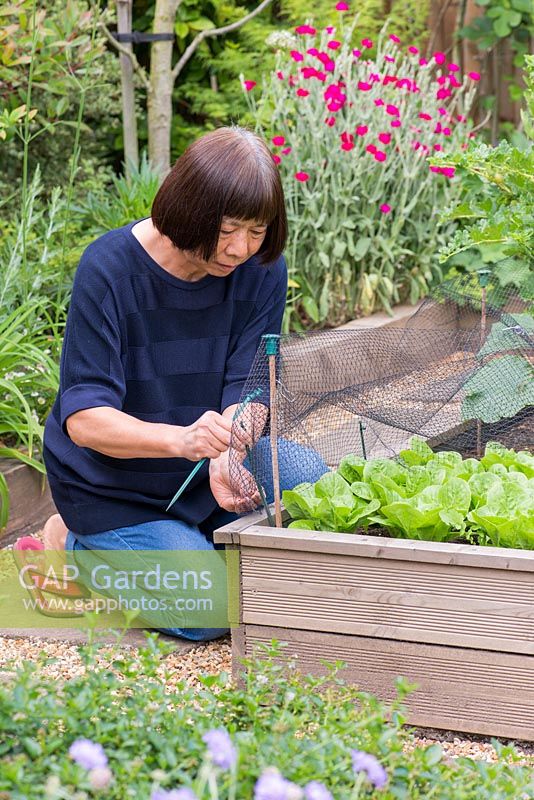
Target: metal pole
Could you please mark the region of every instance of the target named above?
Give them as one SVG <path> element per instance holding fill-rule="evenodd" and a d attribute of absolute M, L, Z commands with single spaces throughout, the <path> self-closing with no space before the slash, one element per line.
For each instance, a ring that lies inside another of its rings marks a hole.
<path fill-rule="evenodd" d="M 490 270 L 486 269 L 478 270 L 478 278 L 481 289 L 481 310 L 480 333 L 480 349 L 482 349 L 485 340 L 487 317 L 486 302 L 487 304 L 487 287 L 490 276 Z M 477 458 L 481 459 L 482 449 L 482 443 L 481 420 L 477 419 Z"/>
<path fill-rule="evenodd" d="M 278 460 L 278 434 L 276 378 L 276 357 L 278 352 L 279 336 L 272 334 L 267 334 L 263 336 L 266 343 L 266 352 L 269 362 L 270 407 L 270 434 L 273 482 L 276 527 L 282 527 L 282 520 L 280 494 L 279 465 Z"/>

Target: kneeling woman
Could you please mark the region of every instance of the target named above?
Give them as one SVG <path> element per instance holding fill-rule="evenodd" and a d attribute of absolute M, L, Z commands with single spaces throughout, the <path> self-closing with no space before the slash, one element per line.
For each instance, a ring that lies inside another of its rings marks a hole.
<path fill-rule="evenodd" d="M 262 335 L 280 332 L 287 292 L 287 270 L 282 252 L 286 241 L 287 225 L 281 179 L 268 147 L 258 136 L 239 127 L 217 129 L 194 142 L 177 161 L 155 197 L 151 216 L 104 234 L 86 249 L 76 272 L 61 361 L 60 390 L 45 427 L 44 454 L 52 495 L 60 515 L 50 519 L 46 530 L 56 546 L 64 533 L 67 551 L 107 551 L 114 567 L 120 566 L 119 551 L 213 551 L 212 531 L 259 501 L 252 487 L 250 495 L 235 499 L 230 485 L 228 463 L 232 419 Z M 194 640 L 212 639 L 226 632 L 226 628 L 173 628 L 168 632 Z M 199 459 L 208 459 L 178 501 L 166 512 L 171 498 Z"/>

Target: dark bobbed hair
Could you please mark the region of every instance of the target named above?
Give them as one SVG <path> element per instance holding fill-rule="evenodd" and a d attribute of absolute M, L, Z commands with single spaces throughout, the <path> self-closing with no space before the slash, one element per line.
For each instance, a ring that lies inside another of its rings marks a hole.
<path fill-rule="evenodd" d="M 194 141 L 177 160 L 162 184 L 154 200 L 151 213 L 153 224 L 160 233 L 168 237 L 177 248 L 195 253 L 208 262 L 215 253 L 223 217 L 239 220 L 255 220 L 259 223 L 268 225 L 266 236 L 258 253 L 261 263 L 273 262 L 283 251 L 287 237 L 287 219 L 282 186 L 278 169 L 266 144 L 259 136 L 244 128 L 234 126 L 218 128 Z"/>

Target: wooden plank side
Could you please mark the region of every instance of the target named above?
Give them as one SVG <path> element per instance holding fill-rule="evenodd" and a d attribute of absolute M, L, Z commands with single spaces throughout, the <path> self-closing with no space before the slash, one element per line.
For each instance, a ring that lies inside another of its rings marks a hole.
<path fill-rule="evenodd" d="M 479 567 L 489 569 L 502 569 L 534 573 L 534 550 L 521 550 L 436 542 L 428 542 L 382 537 L 275 528 L 253 525 L 244 529 L 239 535 L 238 542 L 245 547 L 257 547 L 273 549 L 370 557 Z"/>
<path fill-rule="evenodd" d="M 283 651 L 286 659 L 294 659 L 301 671 L 324 675 L 327 670 L 322 660 L 346 662 L 346 667 L 340 674 L 346 681 L 385 700 L 393 699 L 395 678 L 401 675 L 419 686 L 406 702 L 409 722 L 416 725 L 529 740 L 534 740 L 534 657 L 505 654 L 478 650 L 340 635 L 266 626 L 246 625 L 246 656 L 251 657 L 257 644 L 269 644 L 273 638 L 288 645 Z"/>
<path fill-rule="evenodd" d="M 511 573 L 505 570 L 486 570 L 478 568 L 310 553 L 281 552 L 276 550 L 241 547 L 243 620 L 248 624 L 270 625 L 419 642 L 442 644 L 518 653 L 534 654 L 534 581 L 528 573 Z"/>

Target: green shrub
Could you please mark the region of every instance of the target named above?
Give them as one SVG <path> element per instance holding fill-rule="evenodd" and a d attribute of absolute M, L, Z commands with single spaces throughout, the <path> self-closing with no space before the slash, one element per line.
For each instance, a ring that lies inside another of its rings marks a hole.
<path fill-rule="evenodd" d="M 341 12 L 337 34 L 331 28 L 315 35 L 311 26 L 302 26 L 278 41 L 277 69 L 258 87 L 243 83 L 263 134 L 274 141 L 273 154 L 280 164 L 290 223 L 290 241 L 287 253 L 292 284 L 290 296 L 294 311 L 292 321 L 295 325 L 303 314 L 306 324 L 334 325 L 381 307 L 389 311 L 392 304 L 407 299 L 415 303 L 442 274 L 434 251 L 448 239 L 455 225 L 435 231 L 443 206 L 459 196 L 459 185 L 453 170 L 429 168 L 427 154 L 437 148 L 454 149 L 468 140 L 469 126 L 466 116 L 471 105 L 478 76 L 474 73 L 460 83 L 456 65 L 446 65 L 445 55 L 437 52 L 429 63 L 384 31 L 376 44 L 364 36 L 358 50 L 352 50 L 352 28 L 344 28 Z"/>
<path fill-rule="evenodd" d="M 93 645 L 81 650 L 87 667 L 84 675 L 61 682 L 38 675 L 37 667 L 27 662 L 12 681 L 0 685 L 0 791 L 12 800 L 106 797 L 110 800 L 231 799 L 302 798 L 306 786 L 306 800 L 372 798 L 418 800 L 450 800 L 453 786 L 455 800 L 489 800 L 526 797 L 533 786 L 529 769 L 512 764 L 517 757 L 512 748 L 495 744 L 501 760 L 494 764 L 461 758 L 456 761 L 444 757 L 440 746 L 416 747 L 404 725 L 402 701 L 408 691 L 404 680 L 398 679 L 398 698 L 388 706 L 340 680 L 336 673 L 341 664 L 331 665 L 324 678 L 301 677 L 289 661 L 286 668 L 279 661 L 280 647 L 263 648 L 262 660 L 247 662 L 247 675 L 241 688 L 229 683 L 227 674 L 200 677 L 202 688 L 196 691 L 182 680 L 171 695 L 164 684 L 170 673 L 161 657 L 168 650 L 151 635 L 135 660 L 127 651 L 102 660 Z M 280 791 L 281 778 L 264 771 L 275 768 L 287 782 Z M 264 774 L 262 793 L 256 781 Z M 102 790 L 93 788 L 99 780 Z"/>

